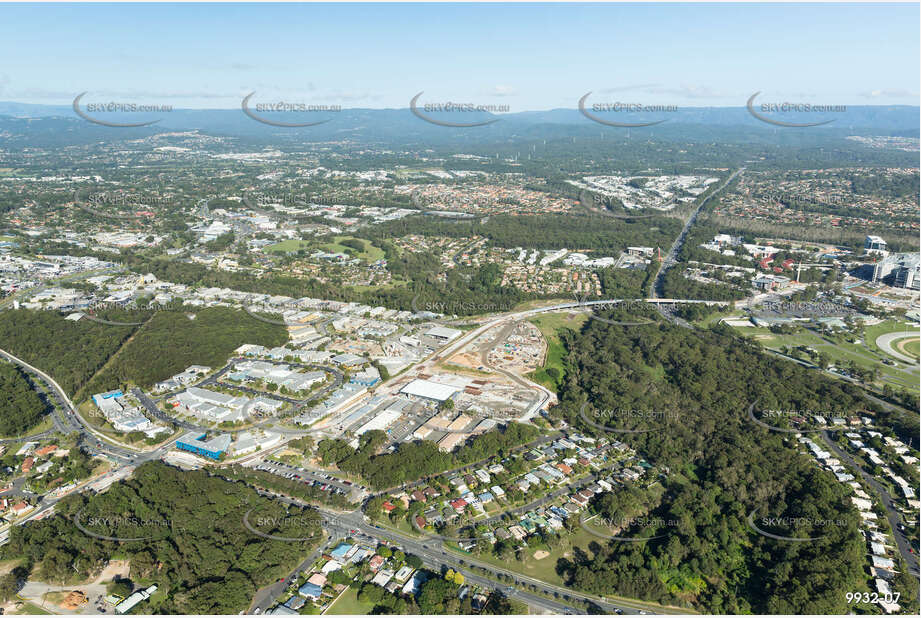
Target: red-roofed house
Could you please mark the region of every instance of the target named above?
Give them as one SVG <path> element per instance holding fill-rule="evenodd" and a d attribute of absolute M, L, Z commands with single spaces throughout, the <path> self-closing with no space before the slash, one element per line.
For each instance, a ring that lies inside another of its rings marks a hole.
<path fill-rule="evenodd" d="M 589 500 L 585 497 L 580 494 L 581 493 L 577 493 L 570 497 L 572 501 L 581 506 L 583 506 L 587 504 Z"/>
<path fill-rule="evenodd" d="M 457 513 L 463 513 L 464 510 L 468 503 L 463 498 L 459 498 L 450 502 L 450 505 L 454 508 Z"/>
<path fill-rule="evenodd" d="M 33 466 L 35 461 L 33 457 L 27 457 L 22 464 L 22 472 L 27 473 L 30 471 Z"/>
<path fill-rule="evenodd" d="M 382 510 L 383 510 L 388 513 L 392 512 L 396 507 L 388 501 L 382 504 Z"/>
<path fill-rule="evenodd" d="M 35 451 L 35 455 L 42 457 L 44 457 L 52 453 L 58 448 L 57 445 L 52 444 L 41 448 Z"/>

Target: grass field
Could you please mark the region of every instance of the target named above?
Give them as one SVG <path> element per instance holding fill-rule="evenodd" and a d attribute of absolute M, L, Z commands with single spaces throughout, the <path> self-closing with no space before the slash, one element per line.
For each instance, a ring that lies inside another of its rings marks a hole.
<path fill-rule="evenodd" d="M 902 348 L 902 349 L 906 354 L 915 358 L 919 358 L 919 355 L 921 355 L 921 341 L 915 340 L 907 342 Z"/>
<path fill-rule="evenodd" d="M 559 558 L 571 557 L 573 547 L 578 547 L 589 554 L 593 553 L 588 549 L 589 543 L 600 541 L 597 537 L 580 528 L 572 534 L 564 535 L 561 545 L 554 550 L 544 545 L 533 547 L 528 547 L 523 550 L 523 558 L 520 562 L 513 558 L 505 560 L 500 559 L 490 554 L 484 554 L 474 557 L 478 561 L 487 563 L 556 585 L 565 587 L 563 580 L 556 572 L 556 565 Z M 534 554 L 541 550 L 550 552 L 548 556 L 538 560 L 534 558 Z"/>
<path fill-rule="evenodd" d="M 283 253 L 294 252 L 303 249 L 307 249 L 313 244 L 309 241 L 295 239 L 287 239 L 289 240 L 282 241 L 274 245 L 269 246 L 265 248 L 265 252 L 276 253 Z"/>
<path fill-rule="evenodd" d="M 907 331 L 916 330 L 916 327 L 912 327 L 909 323 L 903 320 L 894 320 L 890 319 L 875 325 L 869 326 L 865 328 L 866 340 L 875 346 L 875 340 L 881 335 L 893 332 Z"/>
<path fill-rule="evenodd" d="M 20 615 L 53 615 L 53 612 L 44 609 L 30 602 L 26 602 L 13 614 Z"/>
<path fill-rule="evenodd" d="M 385 255 L 383 250 L 373 245 L 369 241 L 362 239 L 357 239 L 365 245 L 365 250 L 360 252 L 355 253 L 355 257 L 371 262 L 382 259 Z M 355 252 L 355 250 L 340 243 L 344 240 L 357 240 L 353 237 L 349 236 L 336 236 L 333 243 L 329 243 L 321 246 L 324 251 L 346 253 Z"/>
<path fill-rule="evenodd" d="M 385 255 L 383 250 L 373 245 L 369 241 L 345 235 L 334 237 L 333 242 L 319 245 L 314 241 L 295 239 L 289 239 L 267 247 L 264 251 L 272 253 L 289 253 L 301 250 L 320 250 L 332 253 L 345 253 L 366 261 L 370 263 L 382 259 Z M 359 252 L 340 243 L 347 240 L 359 240 L 365 245 L 365 250 Z"/>
<path fill-rule="evenodd" d="M 543 367 L 531 373 L 528 377 L 543 386 L 555 392 L 558 390 L 558 382 L 547 373 L 547 368 L 556 368 L 560 373 L 560 382 L 564 378 L 563 359 L 566 352 L 558 333 L 563 327 L 578 331 L 588 318 L 588 314 L 572 312 L 561 312 L 541 315 L 530 320 L 540 330 L 548 344 L 547 356 Z"/>
<path fill-rule="evenodd" d="M 327 615 L 367 615 L 373 608 L 372 606 L 359 602 L 357 596 L 357 589 L 354 587 L 349 587 L 334 603 L 325 613 Z"/>
<path fill-rule="evenodd" d="M 887 320 L 879 324 L 867 327 L 864 331 L 863 343 L 857 344 L 849 342 L 842 336 L 830 335 L 820 336 L 814 332 L 804 331 L 790 335 L 780 335 L 772 333 L 767 328 L 747 327 L 736 327 L 736 331 L 759 342 L 763 347 L 780 352 L 784 347 L 793 348 L 804 346 L 812 348 L 826 355 L 833 364 L 840 367 L 852 361 L 857 365 L 866 369 L 877 369 L 879 377 L 875 384 L 881 387 L 887 383 L 896 388 L 904 388 L 915 392 L 919 391 L 917 375 L 905 371 L 903 364 L 898 367 L 882 363 L 884 359 L 890 359 L 889 355 L 878 348 L 875 343 L 876 338 L 885 333 L 907 330 L 906 324 L 896 320 Z"/>

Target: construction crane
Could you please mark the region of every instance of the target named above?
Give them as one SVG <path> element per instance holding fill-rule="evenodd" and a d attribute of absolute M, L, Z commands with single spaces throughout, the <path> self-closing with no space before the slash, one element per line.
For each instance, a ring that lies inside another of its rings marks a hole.
<path fill-rule="evenodd" d="M 796 283 L 800 283 L 800 273 L 802 267 L 815 267 L 834 268 L 834 266 L 827 263 L 796 263 Z"/>

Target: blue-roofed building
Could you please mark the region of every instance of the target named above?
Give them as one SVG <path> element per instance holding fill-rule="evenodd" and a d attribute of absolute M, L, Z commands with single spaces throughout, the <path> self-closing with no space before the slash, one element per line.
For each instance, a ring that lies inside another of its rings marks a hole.
<path fill-rule="evenodd" d="M 347 543 L 341 543 L 329 553 L 334 558 L 342 560 L 352 547 L 352 545 Z"/>
<path fill-rule="evenodd" d="M 224 434 L 205 441 L 206 434 L 198 434 L 198 432 L 191 432 L 176 441 L 176 448 L 210 458 L 216 460 L 229 448 L 232 439 L 229 434 Z"/>
<path fill-rule="evenodd" d="M 307 582 L 299 588 L 298 593 L 302 596 L 309 599 L 319 599 L 322 593 L 322 589 L 319 585 Z"/>
<path fill-rule="evenodd" d="M 479 501 L 485 504 L 492 502 L 495 499 L 492 493 L 487 491 L 480 494 L 478 496 Z"/>
<path fill-rule="evenodd" d="M 98 405 L 100 400 L 115 398 L 124 396 L 122 390 L 113 390 L 111 391 L 97 394 L 92 396 L 93 401 Z"/>

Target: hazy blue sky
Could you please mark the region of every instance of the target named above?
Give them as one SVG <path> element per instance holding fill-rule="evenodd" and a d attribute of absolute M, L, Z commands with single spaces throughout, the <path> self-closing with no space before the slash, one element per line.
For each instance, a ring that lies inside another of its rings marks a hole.
<path fill-rule="evenodd" d="M 137 101 L 186 107 L 237 107 L 243 95 L 256 90 L 254 100 L 338 104 L 348 107 L 406 107 L 412 95 L 425 90 L 423 100 L 505 104 L 512 111 L 572 107 L 585 92 L 594 91 L 591 101 L 674 104 L 679 106 L 742 105 L 753 92 L 762 90 L 761 100 L 849 104 L 919 104 L 919 5 L 915 4 L 700 4 L 391 4 L 290 5 L 242 4 L 0 5 L 0 100 L 68 105 L 79 92 L 90 91 L 85 100 Z"/>

